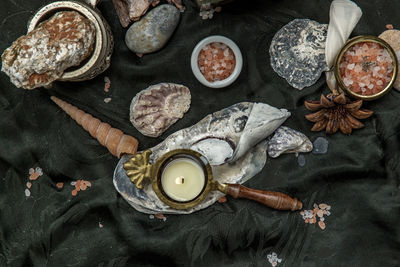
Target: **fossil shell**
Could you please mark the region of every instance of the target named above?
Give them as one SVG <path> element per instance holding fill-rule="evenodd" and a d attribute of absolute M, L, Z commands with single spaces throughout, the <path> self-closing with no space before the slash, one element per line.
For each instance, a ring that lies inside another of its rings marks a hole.
<path fill-rule="evenodd" d="M 152 137 L 158 137 L 180 118 L 182 118 L 185 112 L 189 109 L 191 101 L 191 95 L 189 89 L 185 86 L 172 83 L 161 83 L 159 84 L 153 85 L 138 93 L 132 100 L 130 108 L 130 120 L 136 129 L 144 135 Z"/>
<path fill-rule="evenodd" d="M 124 134 L 120 129 L 112 128 L 109 124 L 102 122 L 98 119 L 70 104 L 52 95 L 51 99 L 73 119 L 87 131 L 89 132 L 91 136 L 97 139 L 101 144 L 107 148 L 112 155 L 119 157 L 124 154 L 135 154 L 137 150 L 138 145 L 138 141 L 134 137 Z"/>
<path fill-rule="evenodd" d="M 64 11 L 57 13 L 48 20 L 42 23 L 35 29 L 26 35 L 19 38 L 7 49 L 4 52 L 2 56 L 2 71 L 9 75 L 11 81 L 15 86 L 27 89 L 32 89 L 43 86 L 49 86 L 52 82 L 61 77 L 67 68 L 78 65 L 92 53 L 95 39 L 95 28 L 89 20 L 78 13 L 74 11 Z"/>
<path fill-rule="evenodd" d="M 269 50 L 271 61 L 271 66 L 278 75 L 286 79 L 290 85 L 300 90 L 306 87 L 313 85 L 319 78 L 322 72 L 328 70 L 325 58 L 325 44 L 327 33 L 327 25 L 323 24 L 307 19 L 295 19 L 280 29 L 274 36 Z"/>
<path fill-rule="evenodd" d="M 214 179 L 222 183 L 243 183 L 258 173 L 265 166 L 267 145 L 266 137 L 275 131 L 291 114 L 285 109 L 279 109 L 263 103 L 241 102 L 207 116 L 193 126 L 180 130 L 172 134 L 161 143 L 151 149 L 150 162 L 153 162 L 169 151 L 180 148 L 195 150 L 205 155 L 212 167 Z M 176 210 L 169 207 L 158 199 L 149 183 L 144 184 L 142 190 L 137 189 L 129 180 L 122 165 L 128 160 L 129 156 L 120 159 L 114 174 L 114 185 L 119 193 L 137 210 L 141 212 L 153 214 L 161 213 L 166 214 L 187 214 L 210 206 L 223 194 L 216 191 L 210 192 L 206 199 L 197 206 L 187 210 Z"/>
<path fill-rule="evenodd" d="M 290 153 L 309 152 L 313 150 L 313 146 L 309 138 L 302 133 L 285 126 L 280 126 L 275 132 L 273 136 L 268 143 L 268 155 L 273 158 L 275 158 L 284 153 Z"/>

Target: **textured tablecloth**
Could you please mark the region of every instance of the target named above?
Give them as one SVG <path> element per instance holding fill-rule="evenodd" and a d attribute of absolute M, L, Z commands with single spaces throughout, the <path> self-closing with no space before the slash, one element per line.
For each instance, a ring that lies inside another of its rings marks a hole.
<path fill-rule="evenodd" d="M 300 91 L 290 87 L 285 80 L 277 76 L 270 66 L 268 50 L 272 37 L 283 25 L 296 18 L 307 18 L 328 24 L 330 0 L 280 0 L 236 1 L 223 7 L 211 20 L 202 20 L 194 2 L 184 1 L 186 8 L 177 29 L 166 47 L 160 51 L 140 58 L 128 50 L 124 43 L 125 30 L 120 25 L 111 0 L 102 0 L 98 6 L 111 26 L 116 41 L 111 67 L 103 74 L 90 81 L 76 83 L 56 82 L 52 89 L 21 90 L 12 85 L 4 73 L 0 73 L 0 266 L 271 266 L 267 256 L 276 253 L 281 262 L 276 266 L 400 266 L 400 191 L 399 186 L 400 164 L 400 93 L 393 90 L 383 98 L 364 105 L 376 113 L 365 122 L 365 128 L 347 137 L 340 133 L 327 136 L 323 132 L 315 133 L 310 131 L 312 124 L 303 118 L 307 112 L 302 104 L 305 99 L 317 99 L 322 92 L 328 93 L 323 77 L 313 86 Z M 113 187 L 112 176 L 117 160 L 50 100 L 49 95 L 56 95 L 133 136 L 138 138 L 141 150 L 153 146 L 175 131 L 192 125 L 209 113 L 242 101 L 258 101 L 289 110 L 293 114 L 284 124 L 307 134 L 312 141 L 321 135 L 329 140 L 329 152 L 323 155 L 305 154 L 306 165 L 300 168 L 293 154 L 268 159 L 263 171 L 245 184 L 250 187 L 285 192 L 302 200 L 306 210 L 313 209 L 313 204 L 325 203 L 331 206 L 331 216 L 325 216 L 326 229 L 322 230 L 315 224 L 306 224 L 299 212 L 276 211 L 250 201 L 229 198 L 225 204 L 217 203 L 206 209 L 190 215 L 167 215 L 165 219 L 152 218 L 131 208 Z M 187 114 L 158 138 L 145 138 L 129 123 L 129 104 L 135 93 L 158 82 L 173 82 L 188 85 L 192 94 L 192 106 Z M 237 81 L 225 89 L 213 89 L 202 86 L 195 78 L 190 67 L 190 56 L 195 44 L 205 37 L 219 33 L 235 41 L 242 51 L 244 62 L 243 69 Z M 0 52 L 26 31 L 26 24 L 31 15 L 47 1 L 2 0 L 0 11 Z M 387 0 L 358 1 L 364 13 L 353 34 L 380 34 L 388 23 L 400 27 L 399 2 Z M 72 197 L 72 182 L 79 179 L 91 181 L 91 187 Z M 35 181 L 29 181 L 29 168 L 41 167 L 43 174 Z M 103 90 L 105 76 L 111 77 L 110 93 Z M 32 183 L 29 198 L 25 194 L 28 181 Z M 62 189 L 56 188 L 58 182 L 65 182 Z M 106 97 L 111 97 L 111 103 L 103 102 Z"/>

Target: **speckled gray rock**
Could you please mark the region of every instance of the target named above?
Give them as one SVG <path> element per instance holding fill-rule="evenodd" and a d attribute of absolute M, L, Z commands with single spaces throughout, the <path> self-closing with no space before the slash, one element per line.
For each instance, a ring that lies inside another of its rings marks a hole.
<path fill-rule="evenodd" d="M 133 24 L 128 30 L 125 37 L 126 44 L 131 51 L 140 54 L 144 54 L 154 52 L 162 48 L 167 42 L 173 33 L 179 21 L 180 15 L 180 11 L 174 6 L 165 4 L 155 8 L 139 21 Z"/>
<path fill-rule="evenodd" d="M 327 24 L 323 24 L 307 19 L 295 19 L 280 29 L 274 36 L 269 50 L 271 61 L 271 66 L 278 75 L 286 79 L 290 85 L 300 90 L 306 87 L 313 85 L 319 78 L 323 71 L 328 71 L 325 55 L 325 44 L 327 36 Z"/>

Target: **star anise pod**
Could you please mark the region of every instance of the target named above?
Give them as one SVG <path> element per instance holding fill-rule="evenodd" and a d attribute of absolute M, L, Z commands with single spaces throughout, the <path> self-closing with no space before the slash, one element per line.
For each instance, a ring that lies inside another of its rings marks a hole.
<path fill-rule="evenodd" d="M 373 111 L 361 108 L 363 101 L 361 100 L 351 101 L 343 94 L 337 95 L 337 96 L 330 94 L 326 96 L 321 94 L 320 100 L 316 101 L 308 100 L 304 102 L 306 108 L 311 111 L 316 111 L 316 112 L 306 115 L 306 119 L 315 123 L 311 130 L 312 131 L 321 131 L 325 129 L 327 134 L 332 134 L 336 132 L 340 129 L 343 134 L 351 134 L 353 129 L 359 129 L 365 126 L 357 119 L 365 119 L 369 117 L 373 114 Z"/>

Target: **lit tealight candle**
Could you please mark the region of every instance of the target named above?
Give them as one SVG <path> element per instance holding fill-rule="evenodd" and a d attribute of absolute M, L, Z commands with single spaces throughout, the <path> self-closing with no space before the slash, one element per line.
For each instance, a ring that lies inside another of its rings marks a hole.
<path fill-rule="evenodd" d="M 204 186 L 205 182 L 205 176 L 202 167 L 194 161 L 190 159 L 185 158 L 181 158 L 172 161 L 165 167 L 162 174 L 161 181 L 162 187 L 164 191 L 170 198 L 174 200 L 183 202 L 192 200 L 196 198 L 201 192 Z"/>

